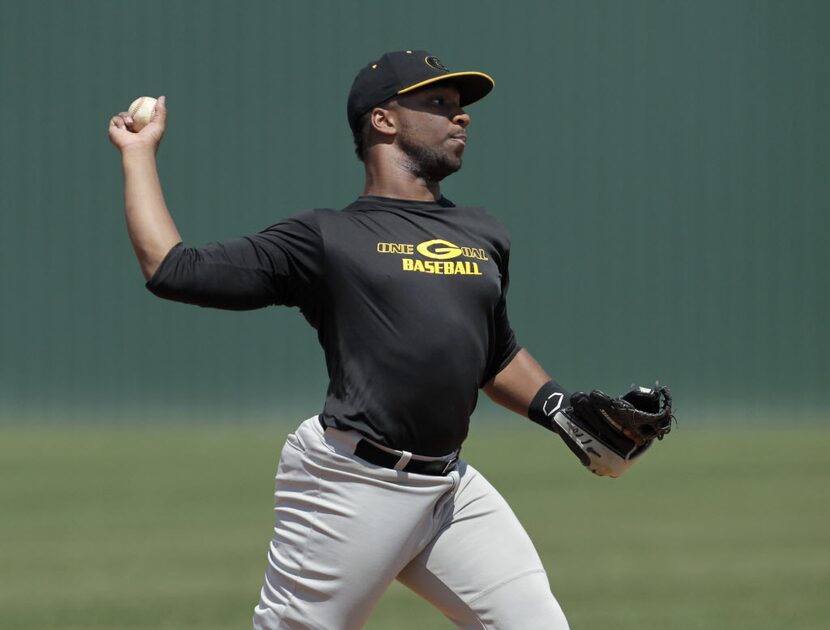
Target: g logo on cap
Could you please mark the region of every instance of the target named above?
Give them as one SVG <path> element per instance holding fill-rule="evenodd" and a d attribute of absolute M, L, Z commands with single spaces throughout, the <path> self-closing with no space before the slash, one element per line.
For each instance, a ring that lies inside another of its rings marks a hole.
<path fill-rule="evenodd" d="M 435 56 L 427 56 L 425 59 L 425 63 L 431 67 L 435 69 L 440 70 L 445 72 L 449 72 L 449 69 L 445 66 L 443 64 L 440 59 Z"/>

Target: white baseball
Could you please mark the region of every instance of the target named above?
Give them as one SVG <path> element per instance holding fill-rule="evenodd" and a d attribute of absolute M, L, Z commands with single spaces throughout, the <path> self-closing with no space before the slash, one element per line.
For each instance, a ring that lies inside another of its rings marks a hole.
<path fill-rule="evenodd" d="M 138 132 L 149 123 L 154 112 L 157 101 L 154 97 L 142 96 L 133 101 L 128 110 L 128 114 L 133 118 L 132 130 Z"/>

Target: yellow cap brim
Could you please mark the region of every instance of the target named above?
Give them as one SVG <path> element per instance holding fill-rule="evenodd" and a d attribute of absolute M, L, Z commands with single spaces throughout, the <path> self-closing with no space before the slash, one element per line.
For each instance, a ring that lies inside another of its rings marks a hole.
<path fill-rule="evenodd" d="M 492 90 L 495 85 L 494 79 L 485 73 L 469 71 L 471 72 L 458 72 L 445 74 L 422 81 L 407 87 L 398 91 L 397 94 L 405 94 L 424 87 L 445 81 L 453 81 L 459 86 L 459 90 L 461 94 L 461 105 L 464 106 L 479 100 L 488 94 Z"/>

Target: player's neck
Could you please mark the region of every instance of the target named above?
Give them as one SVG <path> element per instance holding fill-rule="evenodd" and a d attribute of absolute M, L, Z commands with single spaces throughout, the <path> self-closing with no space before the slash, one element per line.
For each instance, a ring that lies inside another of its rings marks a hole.
<path fill-rule="evenodd" d="M 372 185 L 367 181 L 362 195 L 384 197 L 406 200 L 431 202 L 439 200 L 441 197 L 440 187 L 437 183 L 432 186 L 399 186 L 389 183 L 393 185 Z"/>
<path fill-rule="evenodd" d="M 440 183 L 426 180 L 413 174 L 392 160 L 369 160 L 365 165 L 365 182 L 363 194 L 368 195 L 418 201 L 436 201 L 441 198 Z"/>

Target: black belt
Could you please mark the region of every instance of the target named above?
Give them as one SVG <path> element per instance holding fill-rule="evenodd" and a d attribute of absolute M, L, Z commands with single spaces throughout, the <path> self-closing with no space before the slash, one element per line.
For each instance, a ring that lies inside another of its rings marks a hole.
<path fill-rule="evenodd" d="M 359 439 L 353 453 L 360 458 L 375 465 L 387 468 L 394 469 L 400 460 L 402 455 L 388 452 L 379 448 L 366 439 Z M 413 473 L 436 476 L 445 476 L 456 468 L 458 460 L 458 451 L 450 459 L 422 460 L 410 459 L 408 463 L 400 470 Z M 318 416 L 319 421 L 324 430 L 328 428 L 321 416 Z"/>

